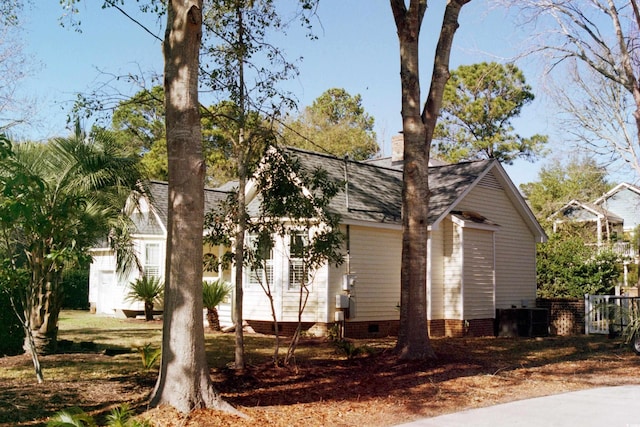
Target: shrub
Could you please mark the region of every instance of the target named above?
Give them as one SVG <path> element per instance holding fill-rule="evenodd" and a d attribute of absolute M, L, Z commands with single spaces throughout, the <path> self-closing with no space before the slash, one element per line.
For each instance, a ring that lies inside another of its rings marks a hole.
<path fill-rule="evenodd" d="M 161 349 L 151 347 L 151 344 L 147 344 L 137 350 L 141 357 L 142 364 L 145 370 L 151 370 L 154 366 L 161 356 Z"/>
<path fill-rule="evenodd" d="M 73 270 L 65 273 L 63 279 L 63 308 L 78 310 L 87 310 L 89 307 L 88 295 L 89 291 L 89 270 Z"/>
<path fill-rule="evenodd" d="M 231 292 L 231 286 L 226 282 L 220 279 L 212 282 L 203 281 L 203 304 L 206 309 L 207 307 L 207 317 L 210 329 L 216 331 L 221 331 L 217 307 Z"/>
<path fill-rule="evenodd" d="M 572 298 L 582 298 L 586 293 L 593 294 L 609 294 L 614 287 L 616 280 L 620 273 L 618 256 L 609 251 L 598 252 L 595 248 L 586 245 L 580 237 L 553 234 L 547 243 L 538 245 L 537 262 L 537 276 L 538 296 L 545 298 L 561 297 Z"/>
<path fill-rule="evenodd" d="M 144 303 L 144 307 L 145 319 L 148 321 L 153 320 L 153 308 L 156 303 L 160 304 L 162 302 L 164 294 L 164 284 L 158 277 L 148 276 L 143 276 L 130 283 L 130 290 L 126 298 L 127 301 L 139 301 Z"/>

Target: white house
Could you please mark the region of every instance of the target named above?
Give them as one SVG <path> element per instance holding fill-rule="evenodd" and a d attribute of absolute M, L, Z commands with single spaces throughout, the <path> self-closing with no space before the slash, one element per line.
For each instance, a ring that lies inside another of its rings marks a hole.
<path fill-rule="evenodd" d="M 546 241 L 545 233 L 498 161 L 480 161 L 430 167 L 429 177 L 432 194 L 430 201 L 428 279 L 427 288 L 430 335 L 493 335 L 496 309 L 535 305 L 536 294 L 536 243 Z M 322 168 L 336 181 L 345 181 L 344 190 L 331 201 L 330 209 L 341 216 L 341 228 L 346 238 L 344 246 L 345 262 L 341 267 L 325 266 L 314 273 L 303 321 L 306 328 L 322 331 L 336 321 L 342 322 L 346 336 L 372 337 L 396 333 L 399 321 L 401 246 L 401 206 L 402 170 L 364 162 L 357 162 L 291 148 L 286 153 L 297 158 L 307 170 Z M 270 277 L 274 290 L 277 315 L 284 332 L 294 327 L 297 317 L 299 287 L 290 279 L 296 266 L 289 248 L 292 237 L 288 236 L 278 242 L 272 253 Z M 270 307 L 262 289 L 249 272 L 245 272 L 244 301 L 244 318 L 256 331 L 273 332 Z M 247 193 L 249 212 L 256 212 L 260 198 L 249 189 Z"/>
<path fill-rule="evenodd" d="M 92 311 L 103 314 L 120 315 L 133 315 L 143 312 L 143 303 L 126 301 L 129 283 L 144 275 L 164 278 L 167 230 L 168 184 L 164 182 L 152 181 L 149 185 L 149 194 L 139 199 L 138 205 L 131 216 L 133 228 L 130 232 L 134 250 L 139 262 L 140 266 L 130 266 L 127 272 L 118 272 L 116 264 L 116 254 L 105 239 L 100 247 L 93 248 L 91 252 L 93 259 L 90 267 L 89 290 L 89 300 Z M 228 192 L 211 189 L 205 189 L 205 211 L 209 210 L 227 197 Z M 213 272 L 204 271 L 204 280 L 214 281 L 218 278 L 230 280 L 230 271 Z M 221 306 L 221 314 L 225 319 L 230 319 L 230 305 Z M 221 248 L 205 248 L 205 253 L 212 253 L 216 256 L 220 255 Z M 202 257 L 202 253 L 195 255 Z"/>
<path fill-rule="evenodd" d="M 547 240 L 544 232 L 501 165 L 494 160 L 431 167 L 428 173 L 431 192 L 428 229 L 428 325 L 431 336 L 493 335 L 496 310 L 535 305 L 536 295 L 536 244 Z M 397 334 L 399 319 L 401 250 L 401 210 L 402 170 L 373 163 L 351 161 L 313 152 L 289 148 L 285 153 L 297 157 L 302 166 L 311 170 L 322 167 L 335 182 L 344 182 L 344 188 L 331 202 L 330 209 L 341 216 L 341 229 L 345 236 L 343 251 L 345 262 L 339 267 L 325 265 L 313 273 L 308 303 L 303 315 L 303 325 L 311 331 L 322 333 L 337 321 L 344 327 L 345 337 L 375 337 Z M 270 275 L 278 321 L 284 333 L 291 331 L 297 322 L 299 288 L 294 279 L 299 267 L 290 243 L 300 237 L 297 233 L 277 240 L 266 273 Z M 164 253 L 166 214 L 166 184 L 152 183 L 154 201 L 143 206 L 136 219 L 135 244 L 146 271 L 164 271 Z M 122 302 L 126 284 L 133 277 L 120 277 L 115 271 L 115 256 L 106 248 L 96 248 L 92 265 L 90 301 L 96 311 L 112 313 L 130 307 Z M 272 316 L 268 299 L 251 271 L 244 271 L 244 319 L 258 332 L 273 333 Z M 250 182 L 247 189 L 247 206 L 250 213 L 256 213 L 261 199 Z M 207 190 L 210 207 L 228 194 L 217 190 Z M 222 277 L 232 282 L 231 272 L 221 272 Z"/>

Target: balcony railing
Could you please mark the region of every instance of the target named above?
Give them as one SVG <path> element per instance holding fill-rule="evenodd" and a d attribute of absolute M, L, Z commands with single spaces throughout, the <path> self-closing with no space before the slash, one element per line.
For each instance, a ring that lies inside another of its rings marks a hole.
<path fill-rule="evenodd" d="M 608 242 L 610 243 L 594 244 L 588 244 L 588 246 L 598 246 L 600 251 L 610 250 L 621 257 L 629 259 L 634 259 L 640 257 L 640 251 L 636 248 L 629 242 Z"/>

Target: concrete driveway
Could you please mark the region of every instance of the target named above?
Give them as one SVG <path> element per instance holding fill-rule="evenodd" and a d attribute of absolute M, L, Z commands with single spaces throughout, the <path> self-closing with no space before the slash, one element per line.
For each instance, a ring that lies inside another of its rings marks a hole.
<path fill-rule="evenodd" d="M 402 424 L 402 427 L 510 427 L 516 426 L 525 427 L 567 427 L 571 426 L 586 427 L 640 427 L 640 386 L 624 386 L 597 388 L 512 402 L 484 408 L 474 409 Z"/>

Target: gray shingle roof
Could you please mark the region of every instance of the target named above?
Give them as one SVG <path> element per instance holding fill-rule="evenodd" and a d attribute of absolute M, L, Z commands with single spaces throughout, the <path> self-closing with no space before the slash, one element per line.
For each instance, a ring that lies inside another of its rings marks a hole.
<path fill-rule="evenodd" d="M 166 228 L 168 217 L 168 182 L 151 181 L 148 186 L 150 194 L 150 201 L 156 212 L 162 224 L 158 223 L 154 216 L 148 215 L 144 216 L 140 214 L 132 216 L 137 232 L 143 234 L 161 234 L 163 227 Z M 227 198 L 229 192 L 216 189 L 205 188 L 205 207 L 204 211 L 207 212 L 218 205 Z"/>
<path fill-rule="evenodd" d="M 401 214 L 403 173 L 401 170 L 377 166 L 370 163 L 341 159 L 331 156 L 294 148 L 286 148 L 287 153 L 298 158 L 302 166 L 309 172 L 322 167 L 335 181 L 348 181 L 346 188 L 331 201 L 330 209 L 341 216 L 343 221 L 370 221 L 384 223 L 401 224 Z M 493 160 L 479 161 L 429 167 L 429 183 L 432 194 L 430 199 L 429 224 L 433 224 L 439 218 L 459 199 L 491 164 Z"/>

